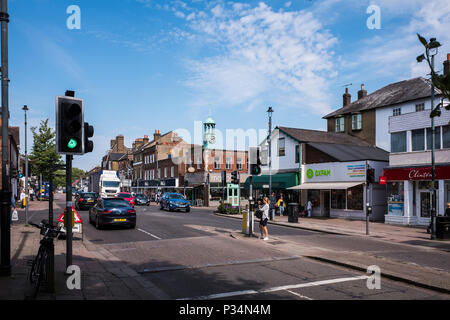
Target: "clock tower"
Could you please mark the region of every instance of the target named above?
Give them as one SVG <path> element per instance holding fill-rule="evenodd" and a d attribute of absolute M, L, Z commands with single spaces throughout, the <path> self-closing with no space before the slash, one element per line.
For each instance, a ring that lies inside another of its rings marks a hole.
<path fill-rule="evenodd" d="M 215 149 L 216 145 L 216 141 L 215 128 L 216 123 L 214 121 L 211 117 L 208 117 L 204 123 L 203 126 L 204 131 L 203 138 L 203 145 L 205 149 Z"/>

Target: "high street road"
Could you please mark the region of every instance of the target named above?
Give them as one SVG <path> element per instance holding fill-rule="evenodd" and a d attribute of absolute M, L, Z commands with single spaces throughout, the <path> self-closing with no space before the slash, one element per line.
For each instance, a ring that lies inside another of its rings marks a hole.
<path fill-rule="evenodd" d="M 242 224 L 240 220 L 214 215 L 213 211 L 202 208 L 193 208 L 190 213 L 162 211 L 153 204 L 149 207 L 137 207 L 137 225 L 135 229 L 123 229 L 111 228 L 100 230 L 89 224 L 87 211 L 78 212 L 83 220 L 84 242 L 89 249 L 105 252 L 127 265 L 160 290 L 166 299 L 293 299 L 306 300 L 329 299 L 449 299 L 449 295 L 381 277 L 381 289 L 368 289 L 367 284 L 367 273 L 313 260 L 307 257 L 330 251 L 344 255 L 368 253 L 382 260 L 388 259 L 412 266 L 423 268 L 424 278 L 429 270 L 449 272 L 449 253 L 443 250 L 390 243 L 357 236 L 330 234 L 280 226 L 269 225 L 269 241 L 245 237 L 240 232 Z M 32 216 L 30 221 L 39 222 L 46 215 L 42 212 Z M 57 195 L 57 205 L 63 208 L 63 196 Z"/>

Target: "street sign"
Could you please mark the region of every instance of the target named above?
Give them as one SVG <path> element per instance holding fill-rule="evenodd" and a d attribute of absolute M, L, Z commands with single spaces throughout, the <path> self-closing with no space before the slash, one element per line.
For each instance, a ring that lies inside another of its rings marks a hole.
<path fill-rule="evenodd" d="M 387 177 L 385 176 L 380 176 L 379 179 L 379 184 L 382 185 L 386 185 L 387 183 Z"/>
<path fill-rule="evenodd" d="M 72 233 L 82 233 L 82 220 L 77 212 L 73 206 L 72 208 L 73 217 L 72 222 Z M 64 221 L 64 216 L 66 212 L 65 208 L 63 212 L 58 219 L 58 226 L 60 227 L 60 231 L 65 233 L 66 231 Z"/>

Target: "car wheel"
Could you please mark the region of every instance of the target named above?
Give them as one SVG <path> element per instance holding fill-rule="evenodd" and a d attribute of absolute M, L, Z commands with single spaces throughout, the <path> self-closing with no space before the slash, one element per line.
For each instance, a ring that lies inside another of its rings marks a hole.
<path fill-rule="evenodd" d="M 131 224 L 130 227 L 130 229 L 135 229 L 136 225 L 137 224 Z"/>
<path fill-rule="evenodd" d="M 186 212 L 190 212 L 190 208 L 188 208 L 187 207 Z"/>

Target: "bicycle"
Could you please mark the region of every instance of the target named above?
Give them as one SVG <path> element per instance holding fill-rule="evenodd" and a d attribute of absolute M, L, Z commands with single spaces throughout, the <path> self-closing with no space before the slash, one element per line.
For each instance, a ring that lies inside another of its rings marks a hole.
<path fill-rule="evenodd" d="M 41 284 L 48 281 L 48 273 L 50 265 L 50 256 L 52 253 L 53 243 L 53 239 L 57 237 L 61 232 L 56 228 L 49 224 L 47 220 L 43 220 L 39 225 L 32 223 L 28 223 L 34 227 L 41 229 L 40 234 L 44 236 L 40 242 L 38 253 L 32 263 L 28 278 L 32 286 L 32 290 L 30 298 L 35 299 L 38 295 Z"/>

